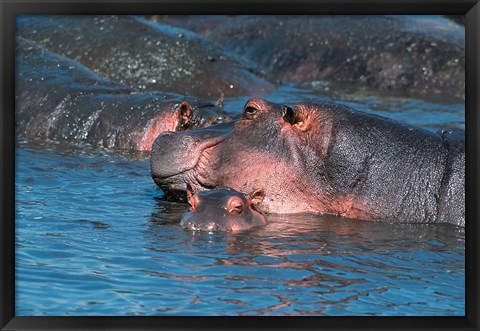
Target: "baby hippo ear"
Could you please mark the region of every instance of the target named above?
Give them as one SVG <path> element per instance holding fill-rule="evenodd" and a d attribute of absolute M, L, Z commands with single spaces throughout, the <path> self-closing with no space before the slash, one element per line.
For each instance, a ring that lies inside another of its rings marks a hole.
<path fill-rule="evenodd" d="M 248 199 L 250 205 L 257 205 L 261 203 L 264 199 L 265 196 L 263 190 L 259 189 L 257 189 L 252 192 L 252 193 L 249 194 Z"/>
<path fill-rule="evenodd" d="M 187 201 L 190 206 L 190 211 L 194 212 L 196 208 L 198 203 L 198 199 L 196 190 L 188 183 L 187 184 Z"/>

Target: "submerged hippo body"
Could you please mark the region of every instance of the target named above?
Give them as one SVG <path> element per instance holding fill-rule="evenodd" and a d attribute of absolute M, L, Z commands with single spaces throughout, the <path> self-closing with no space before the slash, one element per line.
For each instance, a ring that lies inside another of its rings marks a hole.
<path fill-rule="evenodd" d="M 451 97 L 465 98 L 465 28 L 450 20 L 439 16 L 383 15 L 278 15 L 272 16 L 260 15 L 220 16 L 158 16 L 159 21 L 185 28 L 207 36 L 220 45 L 244 58 L 257 64 L 277 79 L 315 87 L 330 83 L 352 84 L 383 90 L 405 91 L 423 95 L 445 95 Z"/>
<path fill-rule="evenodd" d="M 262 99 L 252 99 L 245 105 L 243 117 L 235 122 L 220 124 L 208 128 L 160 135 L 153 144 L 151 159 L 151 173 L 154 180 L 163 190 L 179 197 L 185 194 L 185 182 L 200 190 L 225 185 L 241 192 L 249 192 L 261 188 L 266 196 L 259 208 L 268 213 L 302 213 L 307 212 L 332 214 L 357 219 L 399 222 L 446 222 L 464 226 L 465 219 L 464 130 L 442 135 L 374 115 L 363 113 L 341 105 L 295 105 L 291 107 L 274 104 Z"/>
<path fill-rule="evenodd" d="M 166 131 L 175 131 L 205 126 L 227 119 L 222 110 L 209 102 L 170 93 L 151 92 L 133 93 L 131 89 L 101 78 L 77 62 L 51 52 L 33 42 L 17 37 L 16 44 L 16 135 L 31 138 L 43 138 L 84 142 L 105 147 L 148 151 L 157 135 Z"/>
<path fill-rule="evenodd" d="M 197 192 L 187 184 L 187 197 L 190 208 L 183 216 L 181 222 L 182 227 L 190 230 L 211 231 L 236 231 L 245 230 L 257 226 L 264 225 L 266 222 L 264 215 L 255 209 L 255 205 L 261 202 L 264 194 L 260 191 L 256 191 L 247 196 L 230 188 L 218 188 L 211 190 Z"/>
<path fill-rule="evenodd" d="M 253 93 L 269 93 L 274 86 L 259 76 L 254 66 L 227 54 L 220 47 L 189 31 L 154 23 L 142 18 L 129 16 L 61 16 L 22 16 L 17 19 L 17 36 L 35 41 L 49 50 L 77 61 L 104 78 L 130 86 L 137 91 L 165 91 L 203 98 L 217 98 L 222 95 L 229 96 L 249 95 Z"/>
<path fill-rule="evenodd" d="M 429 95 L 433 94 L 461 98 L 465 97 L 465 28 L 442 17 L 413 16 L 347 15 L 327 16 L 243 16 L 233 19 L 210 32 L 209 37 L 224 47 L 267 69 L 275 77 L 282 80 L 316 84 L 320 81 L 368 86 L 376 89 L 406 91 L 414 94 Z"/>

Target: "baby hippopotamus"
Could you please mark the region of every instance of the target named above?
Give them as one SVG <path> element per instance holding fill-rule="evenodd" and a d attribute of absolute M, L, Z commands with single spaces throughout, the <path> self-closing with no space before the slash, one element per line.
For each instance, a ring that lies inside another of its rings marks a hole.
<path fill-rule="evenodd" d="M 227 187 L 197 192 L 187 183 L 187 199 L 190 206 L 189 210 L 182 216 L 181 225 L 184 229 L 207 231 L 211 232 L 216 231 L 230 231 L 234 232 L 251 228 L 251 227 L 263 225 L 267 222 L 264 215 L 256 209 L 256 205 L 262 202 L 264 196 L 263 191 L 257 190 L 248 195 L 239 192 Z"/>

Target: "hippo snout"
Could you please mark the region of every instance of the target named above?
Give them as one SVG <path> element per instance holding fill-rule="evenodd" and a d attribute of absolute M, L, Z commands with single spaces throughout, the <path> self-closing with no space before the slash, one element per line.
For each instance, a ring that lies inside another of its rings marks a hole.
<path fill-rule="evenodd" d="M 166 179 L 194 169 L 202 154 L 205 149 L 210 148 L 224 141 L 232 133 L 234 122 L 227 122 L 199 130 L 180 131 L 176 132 L 166 131 L 159 135 L 153 143 L 150 161 L 151 171 L 152 178 L 161 185 L 162 181 L 168 182 L 169 185 L 171 181 Z"/>

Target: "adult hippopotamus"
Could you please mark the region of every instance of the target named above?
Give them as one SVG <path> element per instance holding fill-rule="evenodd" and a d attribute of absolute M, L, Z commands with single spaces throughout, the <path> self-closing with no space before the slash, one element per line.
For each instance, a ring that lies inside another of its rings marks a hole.
<path fill-rule="evenodd" d="M 417 95 L 437 95 L 464 98 L 465 92 L 465 28 L 442 16 L 384 15 L 257 15 L 222 16 L 158 16 L 158 21 L 190 29 L 206 36 L 223 47 L 243 58 L 254 62 L 277 79 L 301 84 L 307 86 L 323 86 L 337 83 L 371 87 L 382 90 L 404 91 Z"/>
<path fill-rule="evenodd" d="M 35 41 L 51 51 L 70 58 L 84 65 L 102 77 L 131 87 L 138 91 L 164 91 L 204 98 L 217 98 L 222 95 L 229 96 L 249 95 L 253 93 L 269 93 L 274 86 L 266 80 L 261 72 L 252 64 L 226 53 L 221 47 L 192 32 L 170 26 L 157 24 L 140 17 L 122 15 L 118 16 L 107 15 L 103 16 L 89 15 L 61 16 L 40 16 L 21 16 L 16 20 L 17 36 Z"/>
<path fill-rule="evenodd" d="M 437 133 L 407 125 L 376 115 L 364 113 L 338 104 L 305 105 L 299 104 L 290 106 L 271 103 L 263 99 L 255 98 L 246 103 L 242 117 L 237 121 L 191 131 L 161 134 L 154 142 L 151 157 L 151 174 L 155 182 L 165 191 L 180 197 L 185 196 L 186 182 L 200 191 L 224 185 L 244 193 L 262 189 L 265 197 L 260 207 L 262 211 L 269 213 L 324 213 L 365 220 L 399 222 L 446 222 L 463 226 L 465 222 L 465 151 L 463 130 L 446 131 Z"/>
<path fill-rule="evenodd" d="M 210 190 L 197 192 L 193 187 L 187 184 L 187 199 L 190 206 L 188 211 L 183 216 L 181 222 L 181 227 L 191 230 L 212 231 L 235 231 L 245 230 L 257 226 L 264 225 L 266 222 L 265 216 L 255 208 L 263 199 L 263 192 L 259 190 L 255 191 L 248 195 L 239 192 L 227 187 L 223 188 L 217 188 Z"/>
<path fill-rule="evenodd" d="M 24 136 L 28 138 L 37 138 L 85 142 L 104 147 L 149 151 L 155 138 L 164 131 L 176 131 L 206 126 L 230 119 L 222 109 L 207 101 L 165 92 L 149 92 L 135 93 L 128 87 L 103 79 L 75 61 L 51 52 L 31 41 L 17 37 L 16 44 L 16 83 L 15 87 L 16 109 L 15 115 L 17 136 Z"/>

